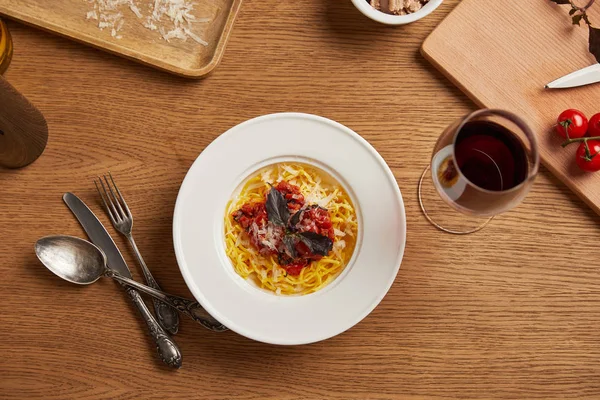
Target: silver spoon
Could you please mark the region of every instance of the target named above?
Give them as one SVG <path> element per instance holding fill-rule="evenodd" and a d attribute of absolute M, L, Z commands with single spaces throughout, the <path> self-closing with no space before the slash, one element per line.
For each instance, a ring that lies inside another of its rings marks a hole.
<path fill-rule="evenodd" d="M 209 330 L 221 332 L 228 329 L 207 313 L 198 302 L 165 293 L 139 283 L 131 279 L 121 276 L 108 268 L 105 253 L 92 243 L 72 236 L 61 235 L 59 236 L 49 236 L 39 239 L 35 245 L 35 250 L 38 257 L 45 266 L 56 275 L 72 283 L 85 285 L 94 283 L 103 276 L 109 277 L 139 290 L 156 298 L 190 317 Z"/>

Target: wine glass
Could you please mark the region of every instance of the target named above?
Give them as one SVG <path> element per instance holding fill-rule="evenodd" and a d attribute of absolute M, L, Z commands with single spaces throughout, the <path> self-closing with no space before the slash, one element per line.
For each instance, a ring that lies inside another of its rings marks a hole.
<path fill-rule="evenodd" d="M 523 119 L 510 112 L 496 109 L 482 109 L 469 114 L 453 123 L 443 131 L 434 148 L 430 165 L 424 171 L 419 181 L 418 192 L 419 203 L 426 219 L 439 229 L 446 232 L 456 234 L 469 234 L 482 229 L 494 216 L 512 209 L 522 201 L 531 188 L 539 169 L 539 156 L 537 142 L 532 131 Z"/>

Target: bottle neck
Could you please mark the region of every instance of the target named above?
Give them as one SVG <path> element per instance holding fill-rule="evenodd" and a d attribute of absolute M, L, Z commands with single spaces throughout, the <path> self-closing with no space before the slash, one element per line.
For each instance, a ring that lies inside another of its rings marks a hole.
<path fill-rule="evenodd" d="M 3 20 L 0 19 L 0 75 L 3 75 L 10 63 L 12 58 L 13 48 L 12 39 L 7 27 Z"/>

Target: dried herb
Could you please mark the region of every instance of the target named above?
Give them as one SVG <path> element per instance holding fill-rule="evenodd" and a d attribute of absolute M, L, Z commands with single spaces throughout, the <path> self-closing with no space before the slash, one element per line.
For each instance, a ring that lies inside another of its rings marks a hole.
<path fill-rule="evenodd" d="M 581 7 L 575 4 L 574 0 L 549 0 L 552 2 L 561 5 L 570 5 L 571 9 L 569 11 L 573 24 L 580 26 L 582 21 L 589 27 L 589 51 L 595 57 L 598 62 L 600 62 L 600 29 L 593 27 L 588 17 L 587 10 L 594 4 L 595 0 L 589 0 L 585 6 Z"/>

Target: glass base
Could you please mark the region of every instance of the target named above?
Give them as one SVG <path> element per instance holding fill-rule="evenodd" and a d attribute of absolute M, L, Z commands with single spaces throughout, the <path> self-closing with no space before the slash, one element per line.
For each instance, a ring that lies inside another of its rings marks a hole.
<path fill-rule="evenodd" d="M 427 166 L 422 174 L 418 184 L 418 196 L 419 204 L 426 219 L 434 226 L 440 230 L 451 234 L 464 235 L 473 233 L 478 231 L 485 227 L 494 217 L 477 217 L 463 214 L 451 207 L 441 198 L 434 185 L 430 172 L 430 166 Z"/>

